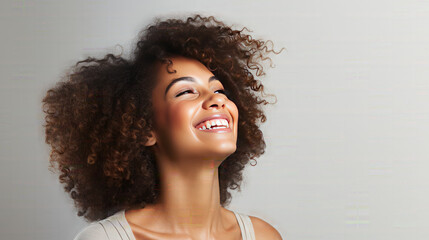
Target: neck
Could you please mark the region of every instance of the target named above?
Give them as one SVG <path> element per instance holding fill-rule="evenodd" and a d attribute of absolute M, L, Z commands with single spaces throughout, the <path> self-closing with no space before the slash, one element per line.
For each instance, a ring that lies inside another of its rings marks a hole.
<path fill-rule="evenodd" d="M 221 211 L 219 190 L 218 167 L 221 161 L 213 159 L 207 160 L 202 159 L 186 160 L 176 160 L 159 159 L 158 155 L 158 165 L 160 176 L 161 189 L 158 202 L 155 205 L 160 218 L 163 219 L 172 232 L 182 233 L 206 239 L 222 228 L 224 224 L 221 217 Z"/>

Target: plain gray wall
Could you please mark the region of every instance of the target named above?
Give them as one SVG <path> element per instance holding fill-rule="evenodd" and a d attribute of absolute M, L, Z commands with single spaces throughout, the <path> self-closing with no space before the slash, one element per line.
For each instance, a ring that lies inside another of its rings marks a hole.
<path fill-rule="evenodd" d="M 240 29 L 244 26 L 252 30 L 253 37 L 273 40 L 275 49 L 286 48 L 279 56 L 273 56 L 275 68 L 268 68 L 266 77 L 262 78 L 268 92 L 277 95 L 277 105 L 267 105 L 268 120 L 263 126 L 267 146 L 265 155 L 259 159 L 256 166 L 247 168 L 242 192 L 236 193 L 229 208 L 262 218 L 276 228 L 286 240 L 403 239 L 429 239 L 429 173 L 429 53 L 429 1 L 405 1 L 338 1 L 262 1 L 258 0 L 234 1 L 105 1 L 7 1 L 0 2 L 1 57 L 0 128 L 1 133 L 0 200 L 1 215 L 0 238 L 9 240 L 28 239 L 72 239 L 87 223 L 77 216 L 71 200 L 58 182 L 58 177 L 48 171 L 49 147 L 44 143 L 43 118 L 40 102 L 47 88 L 59 80 L 66 68 L 88 56 L 100 57 L 107 53 L 119 53 L 116 43 L 122 45 L 125 52 L 129 52 L 139 31 L 158 16 L 183 16 L 193 13 L 212 15 Z"/>

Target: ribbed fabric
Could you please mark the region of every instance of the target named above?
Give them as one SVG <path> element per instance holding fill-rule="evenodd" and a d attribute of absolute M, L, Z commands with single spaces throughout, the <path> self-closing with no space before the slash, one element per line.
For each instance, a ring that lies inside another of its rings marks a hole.
<path fill-rule="evenodd" d="M 242 238 L 244 240 L 255 240 L 255 235 L 252 223 L 250 217 L 247 215 L 243 214 L 233 211 L 239 224 L 241 232 Z"/>
<path fill-rule="evenodd" d="M 73 240 L 136 240 L 131 228 L 125 216 L 125 210 L 122 210 L 109 217 L 104 219 L 97 222 L 92 223 L 79 232 Z M 233 211 L 235 215 L 241 231 L 242 240 L 255 240 L 255 236 L 253 226 L 249 216 L 244 214 Z"/>

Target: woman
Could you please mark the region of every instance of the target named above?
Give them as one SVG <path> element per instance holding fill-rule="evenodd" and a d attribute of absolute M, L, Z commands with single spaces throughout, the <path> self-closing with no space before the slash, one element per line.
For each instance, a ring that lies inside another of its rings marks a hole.
<path fill-rule="evenodd" d="M 59 179 L 74 200 L 79 216 L 94 222 L 76 234 L 75 240 L 126 239 L 282 239 L 278 231 L 262 219 L 225 209 L 232 197 L 227 188 L 240 189 L 243 169 L 248 162 L 264 153 L 265 143 L 257 122 L 267 120 L 259 105 L 269 103 L 257 96 L 253 92 L 263 92 L 263 86 L 250 71 L 255 69 L 257 77 L 264 74 L 260 62 L 267 59 L 264 54 L 275 51 L 267 49 L 266 42 L 254 39 L 240 31 L 236 31 L 213 18 L 197 15 L 184 21 L 179 19 L 158 20 L 142 32 L 131 60 L 109 54 L 103 59 L 89 58 L 76 64 L 74 72 L 67 75 L 67 79 L 48 91 L 43 100 L 46 116 L 46 142 L 52 146 L 50 169 L 61 172 Z"/>

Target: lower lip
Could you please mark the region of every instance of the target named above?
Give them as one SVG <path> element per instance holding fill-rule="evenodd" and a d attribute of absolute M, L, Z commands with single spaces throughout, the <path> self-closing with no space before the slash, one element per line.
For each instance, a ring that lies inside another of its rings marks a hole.
<path fill-rule="evenodd" d="M 209 129 L 201 130 L 197 129 L 198 131 L 207 132 L 219 133 L 223 133 L 232 132 L 231 128 L 222 128 L 218 129 Z"/>

